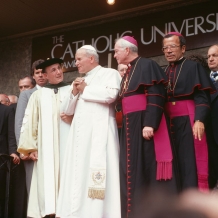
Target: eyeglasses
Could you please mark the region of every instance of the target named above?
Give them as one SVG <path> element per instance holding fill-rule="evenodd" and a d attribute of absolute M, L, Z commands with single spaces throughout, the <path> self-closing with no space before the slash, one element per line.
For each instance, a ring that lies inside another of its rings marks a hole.
<path fill-rule="evenodd" d="M 177 47 L 180 47 L 180 45 L 176 45 L 175 44 L 171 45 L 162 47 L 162 51 L 165 52 L 169 50 L 173 51 L 176 50 Z"/>

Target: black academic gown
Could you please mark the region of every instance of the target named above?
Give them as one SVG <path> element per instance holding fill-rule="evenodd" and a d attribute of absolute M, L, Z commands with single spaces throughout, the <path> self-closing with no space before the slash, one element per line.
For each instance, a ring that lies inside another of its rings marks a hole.
<path fill-rule="evenodd" d="M 167 96 L 167 102 L 173 102 L 185 100 L 194 100 L 195 106 L 195 113 L 194 120 L 198 120 L 206 124 L 210 110 L 210 92 L 214 92 L 214 87 L 207 73 L 203 67 L 199 63 L 183 58 L 173 65 L 175 66 L 168 66 L 165 70 L 166 74 L 170 80 L 170 87 L 168 87 Z M 173 142 L 174 152 L 174 156 L 177 161 L 178 165 L 179 177 L 179 181 L 180 190 L 184 190 L 184 189 L 198 186 L 197 179 L 197 174 L 193 134 L 189 116 L 180 116 L 169 120 L 171 129 L 171 134 Z"/>
<path fill-rule="evenodd" d="M 26 194 L 25 173 L 23 164 L 22 162 L 15 167 L 15 165 L 12 166 L 14 169 L 11 174 L 11 180 L 10 178 L 11 183 L 10 194 L 9 213 L 9 217 L 14 218 L 21 218 L 26 217 Z M 15 112 L 13 107 L 7 106 L 0 104 L 0 153 L 9 155 L 13 153 L 18 155 L 16 142 L 14 130 L 14 124 Z M 6 172 L 1 170 L 0 171 L 0 201 L 2 213 L 4 213 L 5 192 L 6 178 Z"/>
<path fill-rule="evenodd" d="M 138 217 L 137 212 L 140 207 L 143 207 L 143 200 L 145 196 L 145 190 L 149 188 L 159 186 L 163 184 L 175 191 L 176 191 L 176 184 L 174 179 L 162 182 L 156 180 L 156 163 L 153 139 L 149 140 L 145 140 L 142 135 L 142 131 L 144 126 L 152 127 L 157 130 L 163 113 L 166 91 L 164 87 L 164 82 L 166 82 L 166 77 L 163 71 L 154 61 L 143 58 L 137 58 L 131 62 L 131 71 L 125 75 L 121 83 L 121 88 L 119 100 L 121 102 L 123 97 L 131 96 L 141 94 L 145 94 L 145 98 L 147 98 L 147 106 L 146 110 L 129 113 L 123 116 L 123 120 L 121 132 L 120 145 L 120 171 L 121 193 L 121 204 L 122 218 L 131 217 Z M 126 76 L 129 78 L 130 82 L 127 90 L 123 93 L 123 87 Z"/>

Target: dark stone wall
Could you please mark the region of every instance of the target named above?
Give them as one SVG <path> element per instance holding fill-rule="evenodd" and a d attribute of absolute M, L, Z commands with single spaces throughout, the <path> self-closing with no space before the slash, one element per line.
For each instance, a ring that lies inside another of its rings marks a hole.
<path fill-rule="evenodd" d="M 32 48 L 32 38 L 23 38 L 21 39 L 11 40 L 0 42 L 0 93 L 3 93 L 9 95 L 9 94 L 13 94 L 19 96 L 19 92 L 18 83 L 19 79 L 26 75 L 29 75 L 31 72 L 31 62 L 32 56 L 31 58 Z M 64 73 L 64 81 L 70 83 L 78 76 L 79 76 L 78 72 L 66 72 L 68 73 Z"/>
<path fill-rule="evenodd" d="M 10 40 L 2 42 L 0 42 L 0 93 L 8 94 L 12 94 L 19 95 L 18 82 L 19 78 L 23 75 L 25 75 L 30 73 L 31 58 L 31 53 L 32 39 L 30 38 L 23 38 L 25 39 Z"/>

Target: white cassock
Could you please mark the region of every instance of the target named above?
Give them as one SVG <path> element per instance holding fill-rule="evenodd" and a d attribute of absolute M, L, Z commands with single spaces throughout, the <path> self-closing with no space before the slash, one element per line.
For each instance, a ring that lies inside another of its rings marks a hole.
<path fill-rule="evenodd" d="M 18 152 L 26 155 L 30 152 L 34 151 L 38 151 L 38 160 L 34 162 L 33 174 L 31 182 L 30 191 L 27 214 L 29 217 L 40 218 L 50 214 L 55 214 L 56 212 L 57 200 L 60 183 L 60 172 L 62 168 L 63 159 L 66 145 L 67 137 L 71 126 L 60 119 L 60 113 L 64 112 L 61 108 L 64 98 L 69 92 L 71 88 L 68 85 L 58 88 L 58 94 L 55 94 L 53 89 L 47 88 L 42 88 L 36 91 L 31 95 L 25 113 L 22 126 L 18 149 Z"/>
<path fill-rule="evenodd" d="M 117 98 L 118 92 L 120 88 L 120 82 L 121 78 L 118 72 L 113 69 L 98 66 L 88 72 L 84 78 L 87 84 L 83 93 L 76 96 L 71 95 L 66 105 L 68 114 L 74 114 L 68 139 L 63 168 L 65 168 L 61 177 L 61 183 L 58 201 L 57 217 L 66 218 L 121 218 L 120 205 L 120 192 L 119 169 L 119 146 L 117 128 L 115 117 L 114 102 Z"/>

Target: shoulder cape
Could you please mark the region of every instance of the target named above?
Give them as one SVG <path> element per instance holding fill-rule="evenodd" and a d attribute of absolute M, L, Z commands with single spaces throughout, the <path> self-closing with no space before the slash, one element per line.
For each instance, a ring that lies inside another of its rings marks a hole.
<path fill-rule="evenodd" d="M 156 84 L 162 83 L 166 84 L 167 82 L 167 77 L 162 69 L 155 61 L 145 58 L 138 57 L 130 63 L 131 65 L 131 69 L 129 77 L 129 85 L 126 93 L 132 92 L 138 89 L 140 85 L 146 86 L 150 86 Z"/>
<path fill-rule="evenodd" d="M 209 76 L 201 64 L 194 61 L 188 60 L 184 58 L 178 62 L 177 70 L 176 68 L 175 82 L 178 76 L 178 79 L 174 89 L 173 94 L 174 97 L 178 97 L 187 96 L 193 94 L 193 93 L 195 89 L 202 90 L 207 90 L 211 93 L 215 93 L 215 88 Z M 167 67 L 165 71 L 167 71 Z"/>

